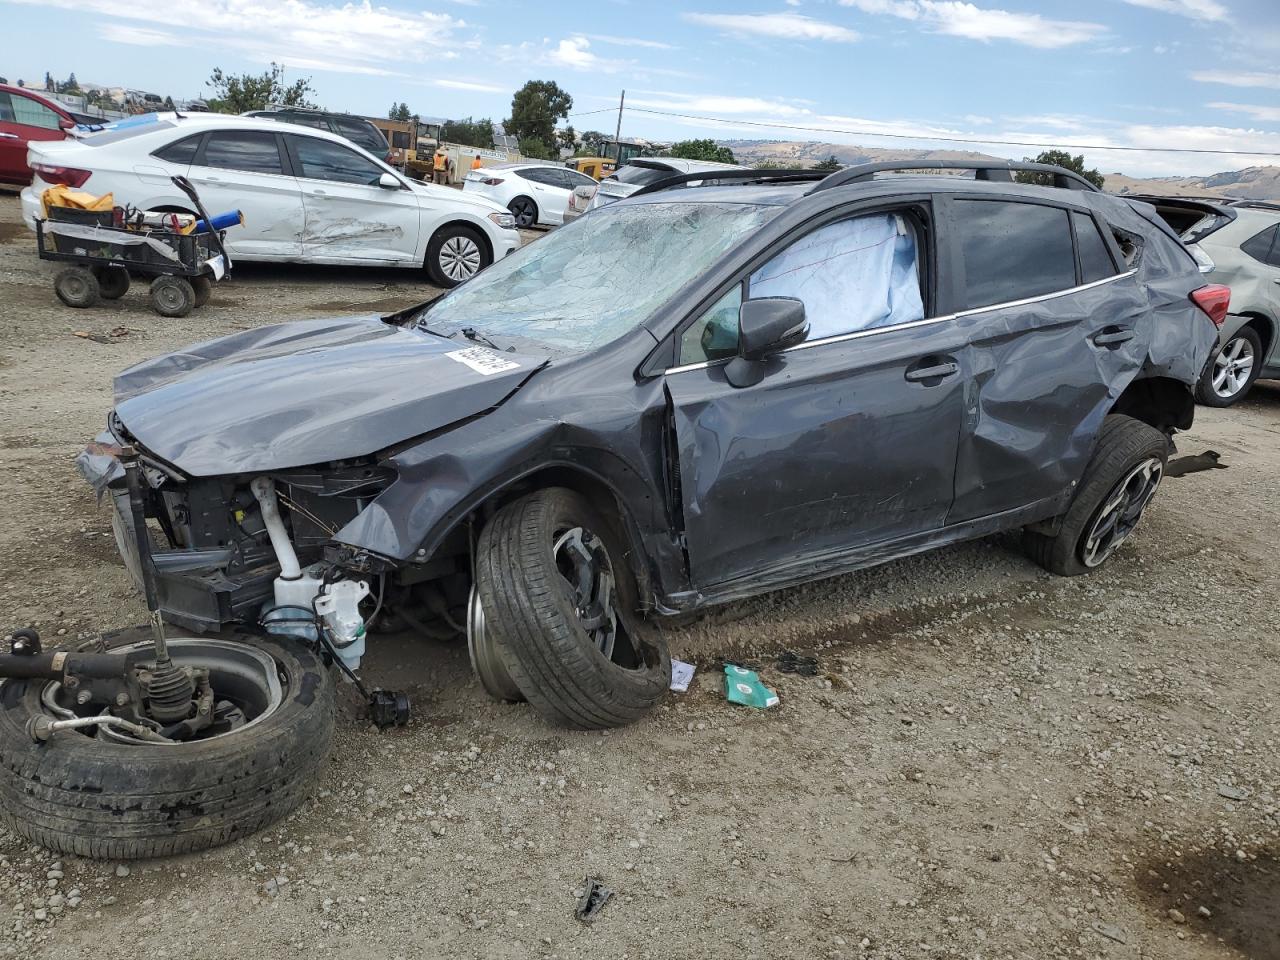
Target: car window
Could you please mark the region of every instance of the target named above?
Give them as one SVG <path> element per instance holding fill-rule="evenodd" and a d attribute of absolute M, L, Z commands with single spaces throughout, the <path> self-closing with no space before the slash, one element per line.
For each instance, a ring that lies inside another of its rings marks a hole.
<path fill-rule="evenodd" d="M 578 186 L 593 185 L 597 182 L 592 177 L 582 172 L 566 169 L 562 174 L 567 178 L 570 188 L 574 188 Z"/>
<path fill-rule="evenodd" d="M 958 200 L 953 203 L 955 238 L 963 268 L 964 289 L 959 292 L 959 309 L 969 309 L 1016 301 L 1068 289 L 1076 285 L 1072 239 L 1067 211 L 1059 208 L 1021 202 L 980 200 Z"/>
<path fill-rule="evenodd" d="M 269 174 L 282 174 L 283 170 L 274 131 L 215 131 L 209 135 L 203 150 L 202 166 Z"/>
<path fill-rule="evenodd" d="M 11 94 L 7 92 L 0 92 L 0 118 L 8 122 L 40 128 L 54 130 L 59 129 L 59 116 L 54 110 L 31 98 L 18 94 Z"/>
<path fill-rule="evenodd" d="M 1071 216 L 1074 227 L 1080 263 L 1082 283 L 1089 283 L 1115 275 L 1116 269 L 1104 240 L 1093 218 L 1074 211 Z"/>
<path fill-rule="evenodd" d="M 365 185 L 376 185 L 385 170 L 349 148 L 341 144 L 304 136 L 291 137 L 300 168 L 300 176 L 310 179 Z"/>
<path fill-rule="evenodd" d="M 335 116 L 334 121 L 340 134 L 358 145 L 375 153 L 384 153 L 387 149 L 387 143 L 381 133 L 369 123 L 353 119 Z"/>
<path fill-rule="evenodd" d="M 793 297 L 803 301 L 810 326 L 809 341 L 924 319 L 924 307 L 921 293 L 915 232 L 905 217 L 892 213 L 878 213 L 830 223 L 797 240 L 750 276 L 748 297 Z"/>
<path fill-rule="evenodd" d="M 193 162 L 203 134 L 196 134 L 178 140 L 153 152 L 153 155 L 160 159 L 177 164 L 187 165 Z"/>
<path fill-rule="evenodd" d="M 742 303 L 742 284 L 736 284 L 718 300 L 681 334 L 679 346 L 678 364 L 688 364 L 731 357 L 737 353 L 740 308 Z"/>
<path fill-rule="evenodd" d="M 1275 266 L 1280 266 L 1280 247 L 1277 243 L 1277 238 L 1280 233 L 1280 224 L 1275 224 L 1263 230 L 1246 241 L 1241 246 L 1241 250 L 1256 260 Z"/>
<path fill-rule="evenodd" d="M 643 186 L 664 178 L 674 175 L 674 171 L 667 169 L 656 169 L 648 167 L 629 165 L 624 165 L 608 178 L 623 183 Z"/>
<path fill-rule="evenodd" d="M 519 171 L 519 174 L 522 178 L 541 185 L 558 185 L 552 179 L 551 172 L 544 168 L 527 168 Z"/>

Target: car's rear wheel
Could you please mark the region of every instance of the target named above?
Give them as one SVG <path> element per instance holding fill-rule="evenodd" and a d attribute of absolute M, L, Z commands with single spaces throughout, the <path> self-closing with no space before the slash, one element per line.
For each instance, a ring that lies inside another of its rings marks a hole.
<path fill-rule="evenodd" d="M 126 268 L 110 266 L 97 268 L 94 272 L 98 280 L 101 297 L 106 300 L 116 300 L 122 298 L 130 288 L 130 276 Z"/>
<path fill-rule="evenodd" d="M 1050 571 L 1061 576 L 1073 576 L 1086 573 L 1102 565 L 1133 532 L 1156 493 L 1162 479 L 1169 449 L 1169 439 L 1157 429 L 1130 417 L 1115 415 L 1105 418 L 1096 448 L 1072 503 L 1062 518 L 1055 535 L 1029 530 L 1024 533 L 1024 544 L 1031 558 Z"/>
<path fill-rule="evenodd" d="M 1196 390 L 1197 400 L 1204 405 L 1216 407 L 1228 407 L 1240 401 L 1248 392 L 1261 371 L 1262 347 L 1260 335 L 1252 327 L 1246 326 L 1236 331 L 1216 352 L 1202 374 Z"/>
<path fill-rule="evenodd" d="M 207 669 L 215 704 L 213 723 L 192 739 L 171 743 L 152 743 L 105 724 L 58 731 L 41 743 L 30 732 L 36 723 L 93 716 L 112 708 L 79 700 L 75 691 L 49 680 L 7 680 L 0 684 L 0 822 L 21 836 L 59 853 L 103 859 L 130 859 L 172 855 L 200 850 L 248 835 L 286 816 L 304 800 L 328 752 L 334 727 L 334 689 L 317 654 L 294 640 L 233 635 L 225 637 L 171 638 L 168 649 L 175 665 Z M 106 636 L 86 649 L 93 653 L 151 644 L 149 629 L 130 629 Z M 79 698 L 88 698 L 89 687 L 82 684 Z"/>
<path fill-rule="evenodd" d="M 100 292 L 99 281 L 92 271 L 85 267 L 73 266 L 62 269 L 55 277 L 55 293 L 64 304 L 74 308 L 90 308 L 99 302 Z"/>
<path fill-rule="evenodd" d="M 664 640 L 639 617 L 637 594 L 621 532 L 580 495 L 567 489 L 553 488 L 528 495 L 498 510 L 485 528 L 477 544 L 476 587 L 493 647 L 515 686 L 540 713 L 557 724 L 586 729 L 616 727 L 638 720 L 665 696 L 670 682 L 670 661 Z"/>
<path fill-rule="evenodd" d="M 451 288 L 469 279 L 489 265 L 492 261 L 487 245 L 477 230 L 467 225 L 456 224 L 443 227 L 433 236 L 428 246 L 426 264 L 431 281 L 442 288 Z"/>
<path fill-rule="evenodd" d="M 513 199 L 508 205 L 508 210 L 512 213 L 518 227 L 527 228 L 536 225 L 538 221 L 538 209 L 534 199 L 524 196 L 520 196 Z"/>

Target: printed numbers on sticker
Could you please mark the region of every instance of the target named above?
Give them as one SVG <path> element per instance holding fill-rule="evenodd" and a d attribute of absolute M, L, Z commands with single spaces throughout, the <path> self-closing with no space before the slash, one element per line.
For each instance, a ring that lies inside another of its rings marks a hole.
<path fill-rule="evenodd" d="M 469 367 L 478 373 L 485 376 L 492 375 L 519 368 L 520 364 L 484 347 L 473 347 L 447 353 L 446 356 Z"/>

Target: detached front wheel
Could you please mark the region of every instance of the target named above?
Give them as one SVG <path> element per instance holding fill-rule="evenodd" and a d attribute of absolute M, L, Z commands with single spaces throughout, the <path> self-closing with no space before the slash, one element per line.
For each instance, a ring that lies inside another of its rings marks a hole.
<path fill-rule="evenodd" d="M 101 859 L 139 859 L 198 851 L 247 836 L 287 815 L 303 801 L 328 752 L 334 727 L 334 691 L 320 659 L 306 647 L 285 638 L 171 638 L 168 649 L 175 665 L 208 669 L 214 697 L 214 722 L 193 739 L 165 744 L 137 738 L 126 729 L 92 726 L 57 731 L 44 743 L 32 739 L 33 719 L 65 720 L 98 712 L 79 701 L 88 694 L 44 679 L 0 682 L 0 819 L 12 831 L 55 852 Z M 149 630 L 136 628 L 105 637 L 95 652 L 151 645 Z"/>
<path fill-rule="evenodd" d="M 637 593 L 621 531 L 576 492 L 554 487 L 525 496 L 495 513 L 477 543 L 476 594 L 484 625 L 484 649 L 472 655 L 477 668 L 497 660 L 505 670 L 481 677 L 487 689 L 508 700 L 513 687 L 549 720 L 568 726 L 586 729 L 617 727 L 638 720 L 666 695 L 670 681 L 670 659 L 664 641 L 639 617 Z"/>

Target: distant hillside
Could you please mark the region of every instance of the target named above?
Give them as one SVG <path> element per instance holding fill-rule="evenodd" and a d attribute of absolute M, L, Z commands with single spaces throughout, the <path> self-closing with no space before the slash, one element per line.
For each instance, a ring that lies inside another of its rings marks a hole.
<path fill-rule="evenodd" d="M 788 165 L 811 165 L 832 156 L 845 165 L 860 163 L 895 160 L 918 160 L 926 168 L 930 160 L 998 160 L 1002 158 L 971 151 L 888 149 L 808 141 L 728 140 L 719 142 L 733 150 L 737 162 L 752 166 L 765 161 Z M 1156 178 L 1137 178 L 1118 173 L 1106 174 L 1106 189 L 1117 193 L 1144 193 L 1168 196 L 1227 196 L 1254 199 L 1280 200 L 1280 166 L 1261 166 L 1219 173 L 1204 177 Z"/>

